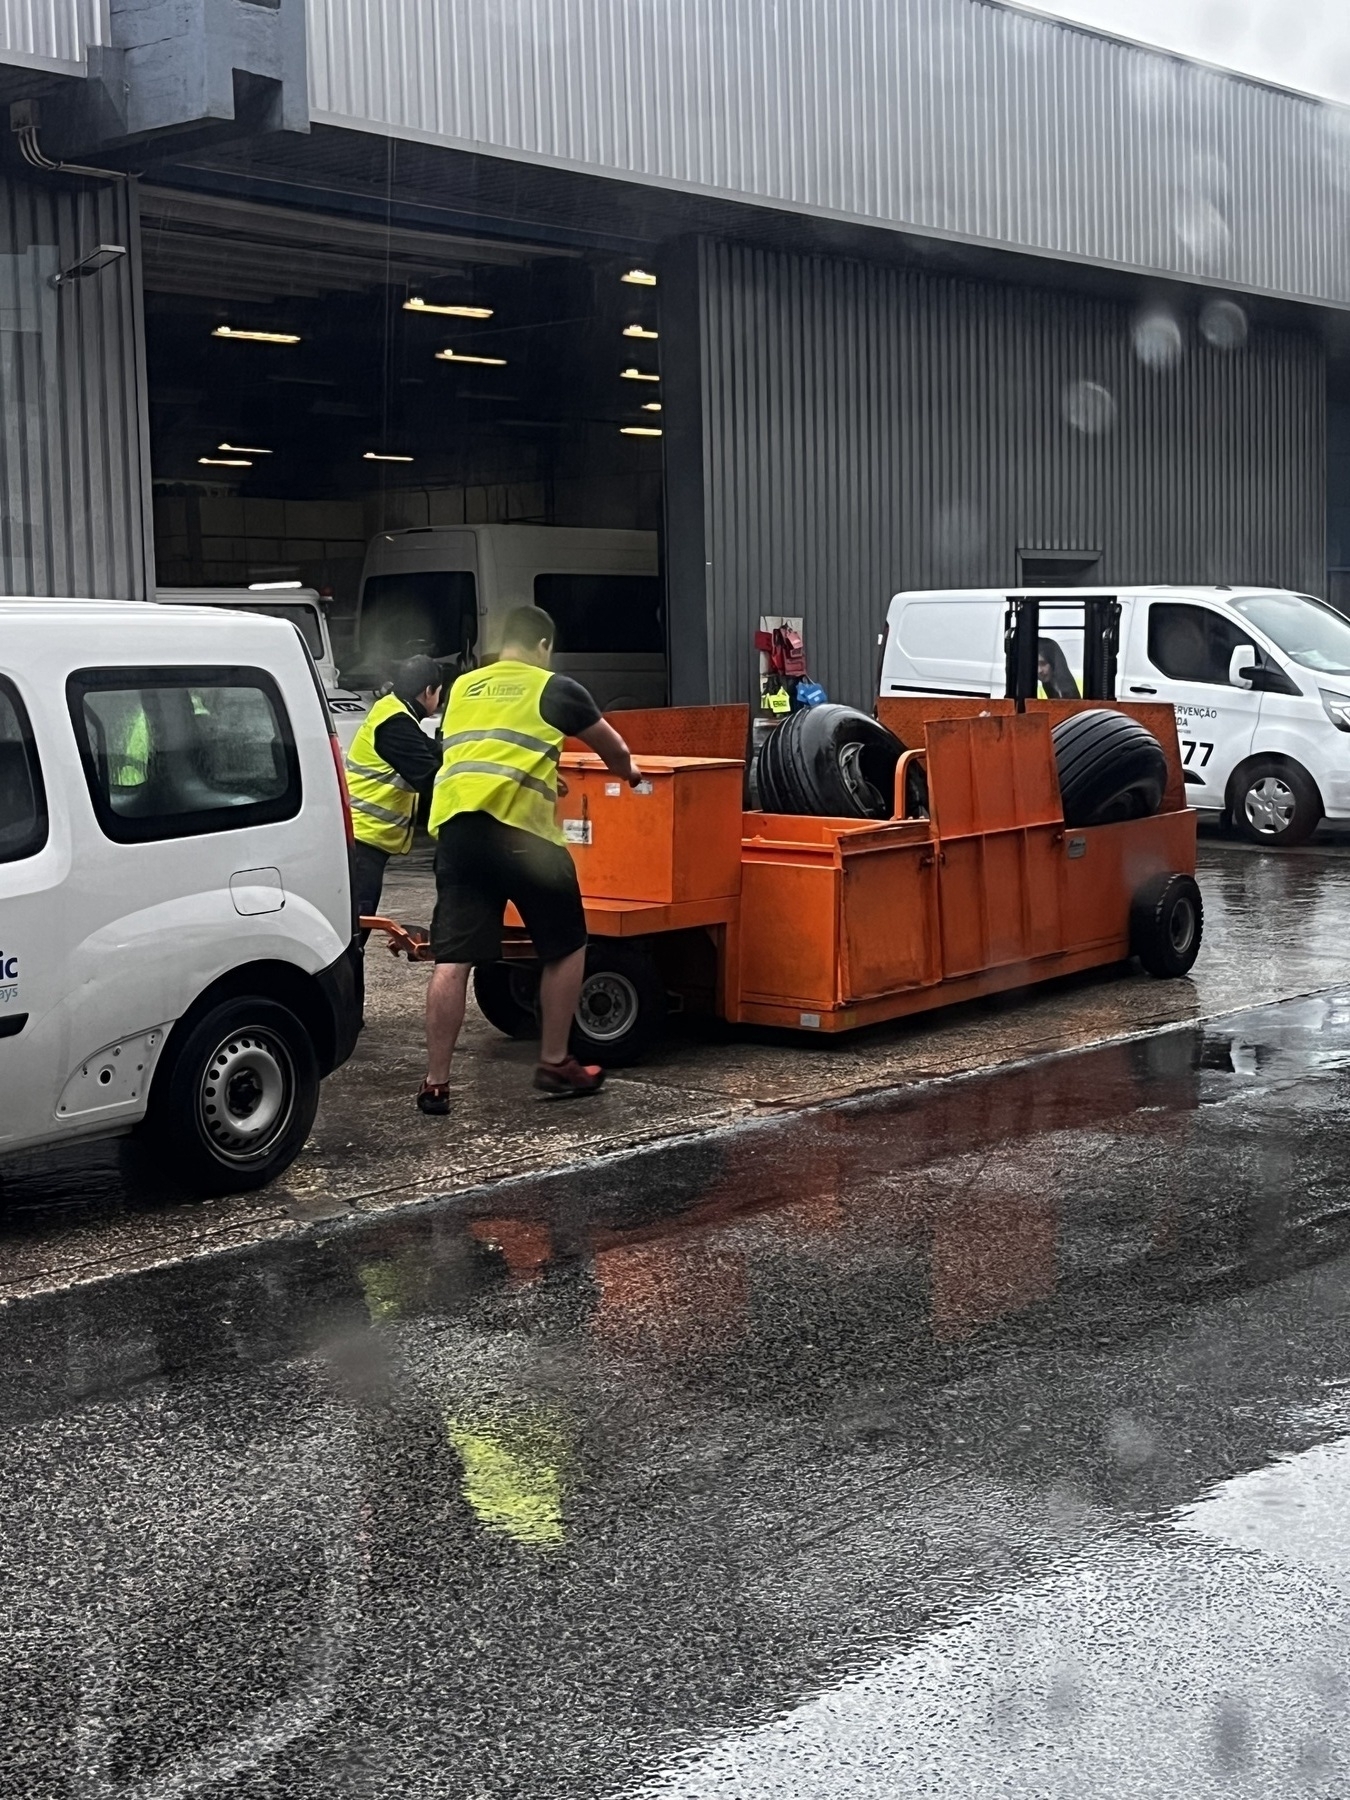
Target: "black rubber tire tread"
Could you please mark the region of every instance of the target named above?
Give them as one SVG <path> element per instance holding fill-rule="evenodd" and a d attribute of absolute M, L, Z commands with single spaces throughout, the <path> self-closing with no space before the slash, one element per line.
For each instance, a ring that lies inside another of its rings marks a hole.
<path fill-rule="evenodd" d="M 665 984 L 648 950 L 639 943 L 599 939 L 588 944 L 585 977 L 610 970 L 623 975 L 637 991 L 638 1009 L 634 1023 L 620 1039 L 601 1041 L 591 1038 L 577 1021 L 571 1031 L 571 1052 L 584 1064 L 598 1064 L 604 1068 L 626 1067 L 640 1060 L 665 1034 L 668 1015 L 668 996 Z"/>
<path fill-rule="evenodd" d="M 1147 728 L 1123 712 L 1095 707 L 1063 719 L 1052 731 L 1065 824 L 1077 828 L 1152 816 L 1159 810 L 1167 783 L 1167 760 L 1160 743 Z"/>
<path fill-rule="evenodd" d="M 888 818 L 892 815 L 895 766 L 906 749 L 898 738 L 871 716 L 851 708 L 828 703 L 791 714 L 766 741 L 760 761 L 758 783 L 765 810 L 803 815 L 854 818 Z M 876 805 L 868 808 L 846 782 L 841 769 L 841 754 L 856 745 L 868 764 L 863 774 L 880 796 Z"/>
<path fill-rule="evenodd" d="M 202 1196 L 255 1190 L 278 1177 L 296 1159 L 312 1127 L 319 1102 L 320 1079 L 317 1052 L 307 1029 L 288 1007 L 263 996 L 240 996 L 221 1002 L 191 1026 L 180 1042 L 169 1042 L 169 1065 L 157 1073 L 149 1110 L 140 1135 L 144 1148 L 177 1187 Z M 284 1040 L 292 1062 L 293 1089 L 288 1123 L 265 1158 L 246 1166 L 223 1161 L 198 1127 L 195 1094 L 208 1059 L 228 1036 L 251 1029 L 272 1032 Z"/>
<path fill-rule="evenodd" d="M 1232 823 L 1246 840 L 1262 847 L 1279 849 L 1295 846 L 1307 841 L 1323 818 L 1322 799 L 1312 776 L 1298 763 L 1278 757 L 1260 757 L 1247 766 L 1241 779 L 1233 784 Z M 1277 835 L 1262 835 L 1252 828 L 1246 816 L 1244 796 L 1252 784 L 1266 776 L 1276 776 L 1287 784 L 1296 795 L 1296 811 L 1290 825 Z"/>
<path fill-rule="evenodd" d="M 474 997 L 480 1010 L 491 1025 L 508 1037 L 519 1040 L 535 1039 L 540 1034 L 537 1010 L 523 1005 L 512 990 L 511 976 L 515 971 L 505 960 L 475 966 L 473 972 Z"/>
<path fill-rule="evenodd" d="M 1173 979 L 1185 976 L 1194 964 L 1201 945 L 1204 915 L 1202 894 L 1193 877 L 1179 873 L 1163 873 L 1148 881 L 1132 902 L 1130 925 L 1132 951 L 1147 972 L 1156 977 Z M 1194 914 L 1194 933 L 1184 949 L 1179 951 L 1172 934 L 1172 915 L 1182 901 L 1190 903 Z"/>

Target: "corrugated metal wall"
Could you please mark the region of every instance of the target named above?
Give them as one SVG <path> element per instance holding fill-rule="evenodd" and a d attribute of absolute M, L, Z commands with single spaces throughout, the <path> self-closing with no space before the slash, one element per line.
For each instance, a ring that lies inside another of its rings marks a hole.
<path fill-rule="evenodd" d="M 705 243 L 701 246 L 704 526 L 712 699 L 743 698 L 752 668 L 750 638 L 759 613 L 805 614 L 813 670 L 835 697 L 862 702 L 873 683 L 876 635 L 890 595 L 901 588 L 1017 583 L 1019 548 L 1101 551 L 1101 582 L 1248 581 L 1324 591 L 1326 513 L 1326 410 L 1323 350 L 1313 335 L 1254 331 L 1242 349 L 1217 351 L 1187 322 L 1179 358 L 1169 367 L 1149 366 L 1136 352 L 1125 308 L 1076 296 L 944 279 L 919 272 Z"/>
<path fill-rule="evenodd" d="M 15 62 L 58 67 L 76 72 L 85 62 L 88 45 L 108 43 L 108 0 L 0 0 L 0 62 Z"/>
<path fill-rule="evenodd" d="M 1350 304 L 1350 112 L 979 0 L 492 0 L 309 0 L 311 110 L 314 117 L 788 207 L 1298 297 Z"/>
<path fill-rule="evenodd" d="M 0 181 L 0 590 L 7 594 L 143 598 L 147 588 L 142 419 L 137 323 L 136 246 L 127 185 L 61 187 Z M 122 244 L 132 253 L 96 276 L 52 290 L 49 277 L 101 242 Z"/>

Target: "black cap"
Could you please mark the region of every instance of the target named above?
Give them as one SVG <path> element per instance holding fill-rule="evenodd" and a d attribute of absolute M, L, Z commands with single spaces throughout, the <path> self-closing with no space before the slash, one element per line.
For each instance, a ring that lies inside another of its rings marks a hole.
<path fill-rule="evenodd" d="M 444 674 L 440 664 L 434 659 L 425 655 L 415 655 L 399 665 L 394 672 L 392 690 L 399 699 L 410 702 L 428 688 L 438 688 L 444 686 Z"/>

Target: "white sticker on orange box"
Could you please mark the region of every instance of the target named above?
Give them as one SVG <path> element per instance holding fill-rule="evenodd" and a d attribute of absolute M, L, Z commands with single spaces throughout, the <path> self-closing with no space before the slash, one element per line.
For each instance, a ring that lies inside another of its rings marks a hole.
<path fill-rule="evenodd" d="M 618 782 L 606 782 L 604 790 L 607 797 L 617 797 L 621 795 L 622 791 L 622 784 Z"/>
<path fill-rule="evenodd" d="M 587 846 L 592 844 L 592 821 L 588 818 L 580 819 L 563 819 L 562 824 L 564 839 L 568 844 Z"/>
<path fill-rule="evenodd" d="M 650 781 L 643 779 L 638 782 L 635 791 L 641 795 L 650 795 L 653 791 L 653 785 Z"/>

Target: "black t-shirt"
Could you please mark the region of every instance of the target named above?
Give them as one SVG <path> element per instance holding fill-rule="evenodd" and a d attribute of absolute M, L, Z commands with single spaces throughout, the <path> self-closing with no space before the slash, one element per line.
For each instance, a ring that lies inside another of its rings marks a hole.
<path fill-rule="evenodd" d="M 576 736 L 592 727 L 601 720 L 602 714 L 589 692 L 579 683 L 566 676 L 553 674 L 545 685 L 540 696 L 539 707 L 541 715 L 550 726 L 568 736 Z"/>
<path fill-rule="evenodd" d="M 441 755 L 436 741 L 427 735 L 407 711 L 393 714 L 376 727 L 373 736 L 375 752 L 415 789 L 423 791 L 431 787 L 440 765 Z"/>

